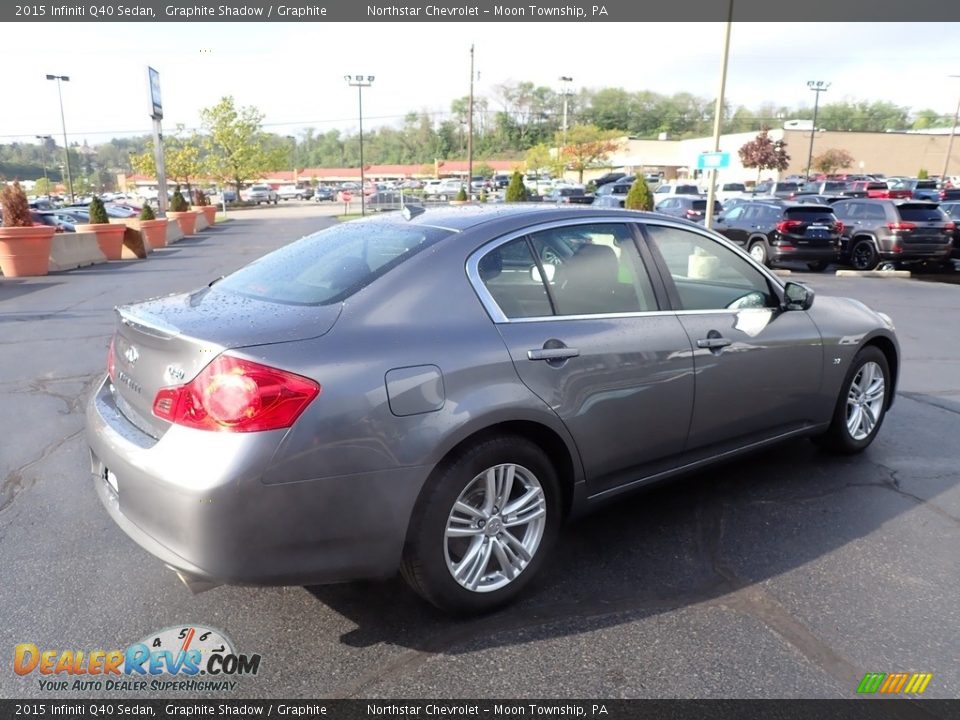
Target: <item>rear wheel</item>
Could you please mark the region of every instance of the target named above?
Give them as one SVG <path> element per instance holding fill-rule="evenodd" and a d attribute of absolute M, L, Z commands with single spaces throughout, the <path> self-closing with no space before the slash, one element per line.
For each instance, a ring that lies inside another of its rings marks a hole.
<path fill-rule="evenodd" d="M 857 353 L 841 387 L 831 425 L 824 435 L 817 437 L 816 441 L 827 449 L 844 454 L 854 454 L 862 451 L 871 444 L 882 424 L 888 406 L 891 389 L 889 365 L 883 352 L 874 346 L 867 346 Z"/>
<path fill-rule="evenodd" d="M 769 266 L 767 246 L 765 241 L 761 240 L 753 240 L 749 246 L 748 251 L 752 258 L 761 265 Z"/>
<path fill-rule="evenodd" d="M 500 435 L 461 451 L 426 487 L 411 521 L 401 567 L 404 578 L 417 593 L 441 609 L 454 614 L 473 614 L 491 611 L 513 599 L 536 575 L 557 537 L 561 516 L 559 483 L 554 468 L 542 449 L 524 438 Z"/>
<path fill-rule="evenodd" d="M 853 247 L 850 255 L 851 265 L 857 270 L 863 271 L 872 270 L 877 266 L 879 259 L 876 249 L 871 241 L 867 240 L 859 240 Z"/>

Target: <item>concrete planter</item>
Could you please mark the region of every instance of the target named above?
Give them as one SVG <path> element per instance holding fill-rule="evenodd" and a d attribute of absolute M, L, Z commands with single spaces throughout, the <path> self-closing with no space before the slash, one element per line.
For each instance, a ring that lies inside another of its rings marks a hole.
<path fill-rule="evenodd" d="M 5 277 L 41 276 L 48 274 L 51 243 L 55 230 L 53 226 L 36 225 L 28 227 L 0 227 L 0 269 Z"/>
<path fill-rule="evenodd" d="M 81 233 L 94 233 L 101 251 L 107 260 L 120 260 L 122 256 L 122 251 L 125 226 L 110 223 L 102 224 L 76 224 L 76 232 Z"/>
<path fill-rule="evenodd" d="M 191 209 L 195 211 L 202 212 L 208 226 L 214 225 L 217 210 L 216 206 L 210 205 L 204 206 L 191 206 Z"/>
<path fill-rule="evenodd" d="M 168 211 L 166 216 L 170 219 L 178 223 L 184 235 L 193 235 L 196 231 L 197 213 L 193 211 L 177 212 Z"/>
<path fill-rule="evenodd" d="M 94 232 L 77 232 L 73 233 L 56 233 L 52 239 L 49 257 L 49 271 L 64 271 L 107 262 L 108 258 L 101 249 L 98 234 Z M 120 247 L 122 250 L 123 226 L 110 226 L 119 228 Z"/>

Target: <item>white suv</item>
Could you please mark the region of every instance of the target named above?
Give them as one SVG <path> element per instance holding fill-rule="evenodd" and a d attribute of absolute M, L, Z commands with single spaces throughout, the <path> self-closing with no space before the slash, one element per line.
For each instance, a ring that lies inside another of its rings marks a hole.
<path fill-rule="evenodd" d="M 263 184 L 255 184 L 241 194 L 243 199 L 249 202 L 253 202 L 258 205 L 264 202 L 278 204 L 279 200 L 279 196 L 276 191 L 272 189 L 269 185 Z"/>

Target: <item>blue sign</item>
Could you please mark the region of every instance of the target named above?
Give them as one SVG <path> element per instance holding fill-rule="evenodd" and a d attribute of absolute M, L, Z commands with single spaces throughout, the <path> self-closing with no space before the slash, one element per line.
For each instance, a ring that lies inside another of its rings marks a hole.
<path fill-rule="evenodd" d="M 151 117 L 155 120 L 163 119 L 163 111 L 160 91 L 159 74 L 156 70 L 148 66 L 147 70 L 148 74 L 149 87 L 151 106 Z"/>
<path fill-rule="evenodd" d="M 708 152 L 699 154 L 697 165 L 697 169 L 703 170 L 708 169 L 719 169 L 728 168 L 730 164 L 730 152 Z"/>

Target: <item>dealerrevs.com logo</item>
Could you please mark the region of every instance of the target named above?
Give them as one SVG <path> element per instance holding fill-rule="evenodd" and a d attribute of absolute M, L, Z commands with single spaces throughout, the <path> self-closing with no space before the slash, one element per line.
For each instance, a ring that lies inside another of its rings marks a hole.
<path fill-rule="evenodd" d="M 238 654 L 225 634 L 217 630 L 200 626 L 185 625 L 165 628 L 122 650 L 108 650 L 42 649 L 31 643 L 22 643 L 15 646 L 13 670 L 19 676 L 36 676 L 42 691 L 219 691 L 234 690 L 238 684 L 234 677 L 258 674 L 261 661 L 261 654 Z"/>

